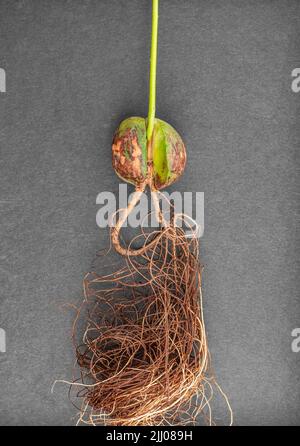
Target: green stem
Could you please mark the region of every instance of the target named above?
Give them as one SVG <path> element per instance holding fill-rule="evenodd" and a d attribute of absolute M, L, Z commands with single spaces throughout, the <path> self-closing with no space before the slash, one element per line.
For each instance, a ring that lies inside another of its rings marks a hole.
<path fill-rule="evenodd" d="M 152 136 L 154 126 L 156 105 L 156 80 L 157 58 L 157 51 L 158 29 L 158 8 L 159 0 L 152 0 L 152 33 L 151 42 L 150 65 L 150 70 L 149 93 L 149 106 L 148 113 L 147 136 L 147 140 L 150 141 Z"/>

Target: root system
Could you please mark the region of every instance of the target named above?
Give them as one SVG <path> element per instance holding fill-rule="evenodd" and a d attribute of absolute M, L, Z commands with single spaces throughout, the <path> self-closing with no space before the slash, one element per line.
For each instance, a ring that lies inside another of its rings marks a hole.
<path fill-rule="evenodd" d="M 113 273 L 102 277 L 91 271 L 84 279 L 84 301 L 78 312 L 74 328 L 74 341 L 76 346 L 77 362 L 81 370 L 81 379 L 72 384 L 81 400 L 79 422 L 95 425 L 175 425 L 196 424 L 198 415 L 202 414 L 208 424 L 213 424 L 210 403 L 215 382 L 210 372 L 210 358 L 208 349 L 203 315 L 201 287 L 201 266 L 198 259 L 198 240 L 196 235 L 187 239 L 183 230 L 173 223 L 150 234 L 143 232 L 128 246 L 128 253 L 137 242 L 140 254 L 136 256 L 129 255 L 124 257 L 124 267 Z M 85 320 L 84 335 L 79 346 L 76 340 L 77 324 Z M 176 215 L 175 220 L 182 217 Z"/>

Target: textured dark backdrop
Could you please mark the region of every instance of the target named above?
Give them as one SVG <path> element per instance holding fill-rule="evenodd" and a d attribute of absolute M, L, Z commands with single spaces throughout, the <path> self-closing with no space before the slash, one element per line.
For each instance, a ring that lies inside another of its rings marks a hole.
<path fill-rule="evenodd" d="M 300 96 L 291 91 L 291 71 L 300 65 L 300 2 L 296 0 L 161 0 L 160 17 L 157 114 L 175 126 L 185 139 L 188 155 L 186 174 L 176 186 L 178 190 L 205 191 L 205 231 L 202 243 L 202 259 L 205 264 L 204 287 L 205 313 L 210 346 L 218 379 L 232 402 L 236 425 L 300 424 L 299 355 L 291 351 L 291 330 L 300 325 L 299 276 L 297 229 L 299 222 L 299 114 Z M 97 194 L 103 190 L 118 191 L 118 181 L 111 168 L 110 144 L 113 132 L 121 118 L 132 115 L 146 115 L 147 109 L 148 69 L 151 4 L 149 0 L 104 1 L 72 0 L 0 0 L 0 66 L 7 72 L 7 94 L 0 94 L 0 143 L 1 153 L 0 200 L 1 225 L 0 304 L 0 326 L 7 331 L 7 353 L 0 353 L 0 424 L 73 425 L 75 411 L 68 401 L 66 386 L 57 386 L 53 395 L 49 391 L 55 378 L 70 378 L 74 357 L 69 336 L 73 313 L 61 310 L 60 305 L 66 302 L 78 303 L 81 295 L 81 279 L 97 249 L 107 245 L 107 230 L 98 230 L 95 222 Z M 224 406 L 216 400 L 217 422 L 227 423 Z"/>

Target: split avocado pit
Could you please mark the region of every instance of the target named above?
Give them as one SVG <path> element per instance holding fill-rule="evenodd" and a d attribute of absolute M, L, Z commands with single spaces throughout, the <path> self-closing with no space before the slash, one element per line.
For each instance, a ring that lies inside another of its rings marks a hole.
<path fill-rule="evenodd" d="M 122 121 L 115 133 L 113 140 L 112 151 L 112 160 L 113 168 L 121 179 L 136 186 L 137 189 L 144 189 L 147 184 L 151 190 L 160 190 L 173 183 L 180 177 L 184 170 L 186 162 L 186 152 L 184 144 L 180 136 L 172 126 L 161 120 L 155 119 L 151 141 L 147 141 L 147 119 L 140 117 L 131 117 Z"/>

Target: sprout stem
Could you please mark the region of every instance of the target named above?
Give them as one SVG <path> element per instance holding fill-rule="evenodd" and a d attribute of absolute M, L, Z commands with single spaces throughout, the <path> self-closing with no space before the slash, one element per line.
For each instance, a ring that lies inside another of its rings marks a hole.
<path fill-rule="evenodd" d="M 150 65 L 149 95 L 148 123 L 147 126 L 147 140 L 150 141 L 152 136 L 154 126 L 156 103 L 156 80 L 157 58 L 157 51 L 158 29 L 158 10 L 159 0 L 152 0 L 152 31 L 151 42 Z"/>

